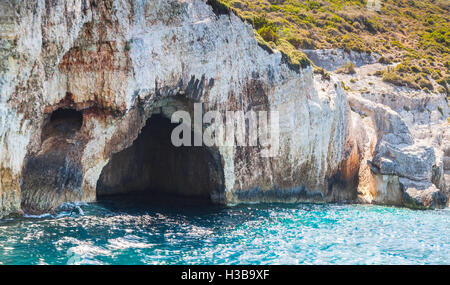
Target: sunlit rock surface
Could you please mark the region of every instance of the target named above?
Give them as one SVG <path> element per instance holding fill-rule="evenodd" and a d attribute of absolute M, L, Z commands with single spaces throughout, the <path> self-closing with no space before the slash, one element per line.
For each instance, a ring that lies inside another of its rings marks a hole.
<path fill-rule="evenodd" d="M 377 63 L 366 65 L 356 69 L 355 75 L 336 75 L 348 89 L 350 106 L 362 119 L 365 132 L 369 135 L 365 138 L 363 159 L 360 170 L 359 200 L 372 203 L 401 205 L 413 208 L 439 208 L 444 207 L 448 204 L 450 181 L 448 177 L 448 166 L 450 135 L 450 126 L 447 120 L 449 113 L 449 108 L 444 94 L 429 93 L 391 85 L 382 81 L 379 77 L 373 75 L 374 72 L 386 67 Z"/>
<path fill-rule="evenodd" d="M 347 95 L 335 75 L 328 81 L 314 75 L 312 66 L 296 70 L 286 64 L 280 52 L 262 49 L 255 39 L 252 28 L 232 13 L 225 13 L 199 0 L 128 1 L 124 0 L 20 1 L 11 0 L 0 3 L 8 15 L 0 18 L 0 216 L 13 213 L 50 211 L 65 201 L 95 201 L 100 176 L 114 154 L 119 154 L 131 147 L 153 113 L 169 118 L 177 110 L 192 111 L 192 103 L 203 102 L 203 110 L 280 111 L 280 146 L 278 157 L 263 158 L 259 147 L 216 147 L 210 148 L 217 171 L 213 182 L 217 187 L 211 195 L 212 200 L 218 203 L 273 201 L 289 202 L 306 201 L 318 202 L 357 201 L 425 207 L 442 207 L 446 202 L 445 187 L 444 154 L 428 144 L 416 145 L 414 136 L 399 114 L 380 103 L 368 103 L 359 97 L 353 104 L 355 109 L 368 110 L 373 121 L 367 122 L 351 111 Z M 389 196 L 400 197 L 423 188 L 430 194 L 408 194 L 416 202 L 403 203 L 404 198 L 383 199 L 377 194 L 387 191 Z M 74 128 L 70 112 L 80 112 L 81 126 Z M 53 115 L 62 111 L 57 126 L 51 124 Z M 198 175 L 198 171 L 188 171 L 194 166 L 186 163 L 186 175 Z M 398 177 L 416 181 L 412 187 L 402 183 Z M 379 184 L 388 176 L 398 182 Z M 399 155 L 386 160 L 392 151 Z M 402 195 L 389 194 L 398 190 Z"/>

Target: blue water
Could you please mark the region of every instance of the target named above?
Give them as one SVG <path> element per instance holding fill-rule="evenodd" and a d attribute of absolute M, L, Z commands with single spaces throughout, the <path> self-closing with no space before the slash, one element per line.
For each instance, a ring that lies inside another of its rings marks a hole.
<path fill-rule="evenodd" d="M 216 207 L 196 205 L 171 205 L 163 207 L 145 203 L 120 199 L 90 204 L 67 204 L 52 216 L 29 217 L 0 221 L 0 264 L 450 264 L 450 210 L 416 211 L 402 208 L 355 205 L 274 204 L 244 205 L 229 207 Z"/>

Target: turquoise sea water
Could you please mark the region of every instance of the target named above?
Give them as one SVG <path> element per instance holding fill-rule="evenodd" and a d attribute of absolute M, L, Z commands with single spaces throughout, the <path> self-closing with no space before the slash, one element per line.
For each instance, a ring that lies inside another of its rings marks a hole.
<path fill-rule="evenodd" d="M 354 205 L 275 204 L 241 205 L 229 207 L 216 207 L 191 204 L 185 205 L 173 204 L 162 207 L 163 202 L 155 205 L 141 200 L 126 200 L 122 199 L 90 204 L 68 204 L 61 208 L 57 214 L 0 221 L 0 264 L 450 264 L 450 210 L 416 211 L 402 208 Z"/>

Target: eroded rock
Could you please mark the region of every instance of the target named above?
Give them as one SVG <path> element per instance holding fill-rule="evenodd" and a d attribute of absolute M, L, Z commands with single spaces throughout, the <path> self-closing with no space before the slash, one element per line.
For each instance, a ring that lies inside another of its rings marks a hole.
<path fill-rule="evenodd" d="M 214 151 L 218 175 L 209 175 L 201 184 L 216 183 L 222 187 L 218 200 L 228 203 L 268 201 L 292 202 L 307 201 L 316 202 L 355 201 L 359 192 L 367 196 L 364 201 L 397 204 L 398 177 L 406 177 L 415 181 L 445 181 L 444 166 L 437 162 L 443 155 L 425 145 L 419 147 L 407 124 L 397 112 L 381 104 L 348 96 L 335 76 L 328 81 L 313 75 L 313 68 L 309 66 L 294 70 L 284 62 L 281 52 L 269 52 L 258 45 L 251 27 L 232 13 L 218 12 L 201 0 L 137 1 L 102 0 L 98 1 L 14 1 L 16 14 L 11 17 L 8 27 L 1 25 L 0 136 L 0 215 L 23 210 L 34 212 L 50 211 L 65 201 L 95 201 L 99 179 L 104 186 L 116 178 L 115 173 L 130 174 L 126 170 L 102 174 L 103 170 L 115 165 L 122 167 L 127 164 L 114 163 L 114 157 L 132 147 L 150 117 L 159 114 L 167 118 L 178 109 L 192 113 L 193 103 L 203 103 L 203 111 L 218 110 L 223 114 L 227 111 L 278 111 L 280 115 L 280 149 L 276 157 L 263 157 L 261 148 L 218 146 Z M 72 109 L 82 115 L 81 126 L 70 120 L 55 129 L 48 129 L 48 116 L 59 109 Z M 188 185 L 192 185 L 192 177 L 212 167 L 203 165 L 192 171 L 196 163 L 209 163 L 198 159 L 186 171 Z M 387 183 L 378 181 L 377 175 L 393 177 Z M 441 198 L 433 200 L 422 204 L 440 206 Z M 365 113 L 372 121 L 358 119 L 356 113 Z M 379 199 L 384 189 L 390 199 Z M 182 170 L 181 166 L 176 175 L 178 183 Z M 371 169 L 378 169 L 379 173 L 374 175 Z"/>
<path fill-rule="evenodd" d="M 364 202 L 392 205 L 397 205 L 423 209 L 430 208 L 442 208 L 448 204 L 448 193 L 444 175 L 445 153 L 445 139 L 449 129 L 449 125 L 443 122 L 442 117 L 434 117 L 432 112 L 427 112 L 427 116 L 420 110 L 407 112 L 408 108 L 419 108 L 426 100 L 431 108 L 437 108 L 442 102 L 442 96 L 434 94 L 427 95 L 419 94 L 415 97 L 409 97 L 405 94 L 408 90 L 402 90 L 394 101 L 395 92 L 388 96 L 383 91 L 383 87 L 390 91 L 392 87 L 380 82 L 380 90 L 374 89 L 369 97 L 365 91 L 351 90 L 349 97 L 350 105 L 354 111 L 365 117 L 362 126 L 366 135 L 363 145 L 363 160 L 360 175 L 365 182 L 359 185 L 359 199 Z M 361 81 L 373 80 L 372 76 L 366 73 L 365 67 L 360 67 L 354 77 Z M 447 111 L 448 107 L 441 108 L 443 113 Z M 348 75 L 338 76 L 347 79 Z"/>

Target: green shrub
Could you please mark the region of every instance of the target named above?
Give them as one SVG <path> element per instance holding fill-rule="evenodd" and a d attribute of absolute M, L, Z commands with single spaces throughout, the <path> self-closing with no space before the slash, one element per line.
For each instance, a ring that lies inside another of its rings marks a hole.
<path fill-rule="evenodd" d="M 419 77 L 417 81 L 416 80 L 417 84 L 421 87 L 420 88 L 424 89 L 433 90 L 433 86 L 431 82 L 427 78 L 423 77 Z"/>
<path fill-rule="evenodd" d="M 275 28 L 271 26 L 266 26 L 257 30 L 258 34 L 266 41 L 275 42 L 279 39 L 279 37 Z"/>
<path fill-rule="evenodd" d="M 296 70 L 300 70 L 300 67 L 304 68 L 309 66 L 312 64 L 311 63 L 307 56 L 302 52 L 298 50 L 287 41 L 283 39 L 280 39 L 277 43 L 277 44 L 276 48 L 282 52 L 286 59 L 288 64 Z"/>
<path fill-rule="evenodd" d="M 314 42 L 312 39 L 306 38 L 302 36 L 291 36 L 287 38 L 287 41 L 295 47 L 295 48 L 300 49 L 315 49 Z"/>
<path fill-rule="evenodd" d="M 350 61 L 342 66 L 338 69 L 336 71 L 337 73 L 350 74 L 355 74 L 356 72 L 355 67 L 356 67 L 354 63 Z"/>
<path fill-rule="evenodd" d="M 350 90 L 350 86 L 349 88 L 343 81 L 341 81 L 341 85 L 344 90 L 346 91 Z"/>
<path fill-rule="evenodd" d="M 376 71 L 375 71 L 373 75 L 376 76 L 382 76 L 384 72 L 382 70 L 378 70 Z"/>
<path fill-rule="evenodd" d="M 392 63 L 392 59 L 389 58 L 384 56 L 381 56 L 378 60 L 379 63 L 384 64 L 390 64 Z"/>
<path fill-rule="evenodd" d="M 244 20 L 250 22 L 261 39 L 258 43 L 266 42 L 264 46 L 276 47 L 280 45 L 279 40 L 285 40 L 297 50 L 304 49 L 341 48 L 347 51 L 376 52 L 381 55 L 379 62 L 384 64 L 399 63 L 403 65 L 387 74 L 378 74 L 395 84 L 405 85 L 415 88 L 431 89 L 428 80 L 418 73 L 425 73 L 432 76 L 434 80 L 438 81 L 449 76 L 450 64 L 450 21 L 448 17 L 449 5 L 447 0 L 384 0 L 381 11 L 375 12 L 368 11 L 366 6 L 367 0 L 288 0 L 208 0 L 215 10 L 232 11 Z M 443 88 L 449 95 L 449 84 L 440 84 L 439 91 Z"/>
<path fill-rule="evenodd" d="M 325 80 L 330 80 L 331 78 L 331 76 L 329 72 L 328 72 L 324 69 L 320 67 L 315 66 L 314 69 L 314 73 L 322 75 L 322 79 Z"/>

